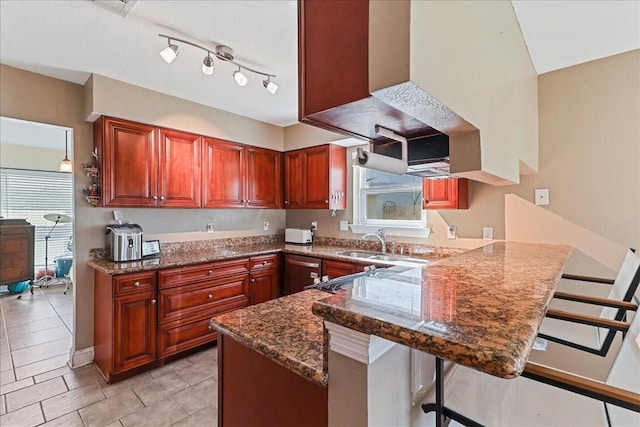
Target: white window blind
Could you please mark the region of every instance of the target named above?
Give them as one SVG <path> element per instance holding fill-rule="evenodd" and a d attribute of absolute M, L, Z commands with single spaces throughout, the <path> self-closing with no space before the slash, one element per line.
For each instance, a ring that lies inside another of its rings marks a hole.
<path fill-rule="evenodd" d="M 73 193 L 72 174 L 57 172 L 0 168 L 0 212 L 3 217 L 14 219 L 25 219 L 35 227 L 35 262 L 36 271 L 45 266 L 45 238 L 55 223 L 45 219 L 44 215 L 49 213 L 73 215 Z M 54 269 L 54 258 L 64 255 L 71 256 L 71 252 L 66 248 L 73 231 L 71 223 L 60 223 L 53 230 L 49 239 L 48 258 L 48 265 L 50 269 Z"/>

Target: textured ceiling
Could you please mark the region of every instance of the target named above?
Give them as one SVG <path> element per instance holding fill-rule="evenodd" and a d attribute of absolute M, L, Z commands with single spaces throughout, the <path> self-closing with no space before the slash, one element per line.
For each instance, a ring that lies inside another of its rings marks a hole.
<path fill-rule="evenodd" d="M 20 68 L 82 84 L 94 73 L 284 127 L 297 122 L 297 5 L 296 0 L 258 1 L 138 1 L 125 18 L 84 0 L 60 1 L 2 1 L 0 5 L 0 62 Z M 515 10 L 537 72 L 541 73 L 630 50 L 640 48 L 640 3 L 635 1 L 532 1 L 513 1 Z M 263 89 L 260 76 L 249 74 L 249 84 L 242 88 L 237 86 L 231 77 L 235 67 L 228 63 L 216 62 L 214 76 L 206 76 L 200 70 L 204 53 L 188 46 L 182 46 L 180 56 L 171 64 L 166 64 L 158 54 L 167 42 L 157 36 L 161 31 L 211 47 L 221 43 L 233 47 L 237 59 L 247 64 L 277 75 L 278 91 L 274 97 Z"/>

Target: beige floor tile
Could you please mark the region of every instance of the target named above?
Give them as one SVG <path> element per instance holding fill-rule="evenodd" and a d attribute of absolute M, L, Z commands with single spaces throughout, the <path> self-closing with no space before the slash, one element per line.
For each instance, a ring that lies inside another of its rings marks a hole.
<path fill-rule="evenodd" d="M 6 316 L 5 320 L 5 324 L 8 331 L 11 331 L 12 329 L 19 328 L 23 325 L 31 322 L 58 316 L 56 312 L 48 303 L 46 305 L 40 304 L 36 307 L 32 307 L 28 310 L 17 310 Z M 27 321 L 24 319 L 30 319 Z"/>
<path fill-rule="evenodd" d="M 0 426 L 5 427 L 29 427 L 38 425 L 44 423 L 44 418 L 39 404 L 36 403 L 13 412 L 10 412 L 0 417 Z"/>
<path fill-rule="evenodd" d="M 155 426 L 171 426 L 171 425 L 187 416 L 187 414 L 177 405 L 175 401 L 170 398 L 165 398 L 141 410 L 135 412 L 121 419 L 122 424 L 126 427 L 130 426 L 134 427 L 146 425 Z"/>
<path fill-rule="evenodd" d="M 20 349 L 66 338 L 71 338 L 71 334 L 65 326 L 61 326 L 59 327 L 43 330 L 21 335 L 15 336 L 10 340 L 10 346 L 12 351 Z"/>
<path fill-rule="evenodd" d="M 2 334 L 2 336 L 0 336 L 0 353 L 6 353 L 10 351 L 9 343 L 6 334 Z"/>
<path fill-rule="evenodd" d="M 61 355 L 69 354 L 72 343 L 71 335 L 67 336 L 67 337 L 46 343 L 11 351 L 14 365 L 16 368 L 22 366 L 30 364 Z"/>
<path fill-rule="evenodd" d="M 49 379 L 64 375 L 73 371 L 69 366 L 65 364 L 65 366 L 45 372 L 34 376 L 34 381 L 37 383 L 45 381 Z"/>
<path fill-rule="evenodd" d="M 10 352 L 6 352 L 4 353 L 0 353 L 0 372 L 5 372 L 13 369 L 13 364 Z"/>
<path fill-rule="evenodd" d="M 213 378 L 217 380 L 217 362 L 210 358 L 205 358 L 185 368 L 175 371 L 190 384 L 192 385 L 202 381 L 208 378 Z"/>
<path fill-rule="evenodd" d="M 33 378 L 30 377 L 10 383 L 2 385 L 0 385 L 0 394 L 7 394 L 20 389 L 30 386 L 34 384 Z"/>
<path fill-rule="evenodd" d="M 164 375 L 146 384 L 132 389 L 141 400 L 147 406 L 156 401 L 163 399 L 164 397 L 172 395 L 186 388 L 190 385 L 178 375 L 174 373 Z"/>
<path fill-rule="evenodd" d="M 143 373 L 135 376 L 113 384 L 104 385 L 102 390 L 106 397 L 110 397 L 116 395 L 143 385 L 149 383 L 153 380 L 147 373 Z"/>
<path fill-rule="evenodd" d="M 16 378 L 15 377 L 14 371 L 12 369 L 0 373 L 0 386 L 14 382 L 15 382 Z"/>
<path fill-rule="evenodd" d="M 103 426 L 118 420 L 145 407 L 135 394 L 131 391 L 127 391 L 81 409 L 79 412 L 85 425 L 90 426 Z"/>
<path fill-rule="evenodd" d="M 68 414 L 50 421 L 42 425 L 44 426 L 49 427 L 85 427 L 77 411 L 73 412 Z"/>
<path fill-rule="evenodd" d="M 0 416 L 6 414 L 6 407 L 4 395 L 0 395 Z"/>
<path fill-rule="evenodd" d="M 183 359 L 178 359 L 167 364 L 161 367 L 153 369 L 148 372 L 151 377 L 157 378 L 168 373 L 176 372 L 177 370 L 185 368 L 193 364 L 186 358 L 181 358 Z"/>
<path fill-rule="evenodd" d="M 69 391 L 49 399 L 43 401 L 42 406 L 46 420 L 52 420 L 102 400 L 105 398 L 98 385 L 91 385 Z"/>
<path fill-rule="evenodd" d="M 217 346 L 214 346 L 200 351 L 188 357 L 187 359 L 193 363 L 195 363 L 204 359 L 217 359 Z"/>
<path fill-rule="evenodd" d="M 34 363 L 27 365 L 15 368 L 15 374 L 17 379 L 22 379 L 31 376 L 42 374 L 52 370 L 66 366 L 69 359 L 69 353 L 54 357 Z"/>
<path fill-rule="evenodd" d="M 213 426 L 217 425 L 217 408 L 211 405 L 204 408 L 174 424 L 175 427 L 194 427 L 209 426 Z"/>
<path fill-rule="evenodd" d="M 14 391 L 5 395 L 8 413 L 16 410 L 67 391 L 67 389 L 62 378 L 55 378 L 50 380 Z"/>
<path fill-rule="evenodd" d="M 217 404 L 217 383 L 212 379 L 208 379 L 175 394 L 171 396 L 181 408 L 188 414 L 192 414 L 209 405 Z"/>
<path fill-rule="evenodd" d="M 106 427 L 123 427 L 123 425 L 119 420 L 105 426 Z"/>
<path fill-rule="evenodd" d="M 60 318 L 56 315 L 50 318 L 34 321 L 30 321 L 23 324 L 15 328 L 7 329 L 7 333 L 10 340 L 13 337 L 28 333 L 36 332 L 41 330 L 45 330 L 55 328 L 60 326 L 64 326 L 64 324 Z"/>
<path fill-rule="evenodd" d="M 98 384 L 101 388 L 107 385 L 105 381 L 97 370 L 94 364 L 84 366 L 73 370 L 63 376 L 69 390 L 93 384 Z"/>

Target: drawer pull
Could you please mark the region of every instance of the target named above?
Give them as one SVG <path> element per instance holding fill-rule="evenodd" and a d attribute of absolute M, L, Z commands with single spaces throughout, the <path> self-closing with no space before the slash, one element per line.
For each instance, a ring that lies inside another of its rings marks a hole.
<path fill-rule="evenodd" d="M 268 264 L 268 261 L 264 260 L 266 261 L 262 261 L 264 262 L 261 264 L 266 265 Z"/>
<path fill-rule="evenodd" d="M 214 271 L 213 273 L 213 270 L 209 270 L 207 274 L 209 275 L 213 275 Z"/>
<path fill-rule="evenodd" d="M 251 279 L 251 282 L 255 282 L 256 281 L 255 277 L 254 279 Z"/>
<path fill-rule="evenodd" d="M 135 286 L 133 287 L 138 287 L 140 286 L 140 282 L 139 281 L 135 281 L 133 285 Z"/>
<path fill-rule="evenodd" d="M 212 299 L 213 297 L 212 293 L 211 295 L 210 293 L 208 296 L 209 299 Z"/>
<path fill-rule="evenodd" d="M 156 304 L 156 299 L 152 299 L 151 302 L 151 304 Z"/>

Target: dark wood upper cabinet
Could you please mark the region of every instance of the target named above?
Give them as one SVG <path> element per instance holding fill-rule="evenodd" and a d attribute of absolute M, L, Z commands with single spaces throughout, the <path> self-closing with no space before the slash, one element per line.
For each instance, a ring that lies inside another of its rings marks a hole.
<path fill-rule="evenodd" d="M 317 209 L 346 209 L 346 148 L 331 144 L 326 144 L 285 153 L 285 208 Z"/>
<path fill-rule="evenodd" d="M 200 183 L 201 174 L 200 167 L 201 136 L 172 130 L 160 129 L 160 166 L 159 187 L 160 201 L 159 206 L 179 208 L 195 208 L 200 207 L 201 188 Z"/>
<path fill-rule="evenodd" d="M 468 209 L 468 180 L 463 178 L 423 178 L 423 189 L 424 201 L 423 208 L 432 210 L 449 209 Z"/>
<path fill-rule="evenodd" d="M 200 137 L 189 133 L 167 130 L 144 124 L 106 117 L 101 117 L 94 124 L 94 135 L 95 145 L 102 156 L 102 197 L 104 206 L 125 207 L 170 207 L 195 208 L 200 206 Z"/>
<path fill-rule="evenodd" d="M 209 208 L 240 207 L 267 208 L 281 208 L 282 194 L 282 154 L 276 151 L 243 145 L 211 138 L 204 138 L 202 187 L 203 195 L 203 207 Z"/>
<path fill-rule="evenodd" d="M 244 187 L 245 163 L 244 159 L 245 155 L 244 147 L 234 143 L 211 138 L 203 138 L 203 145 L 202 182 L 203 208 L 221 208 L 244 207 Z"/>

